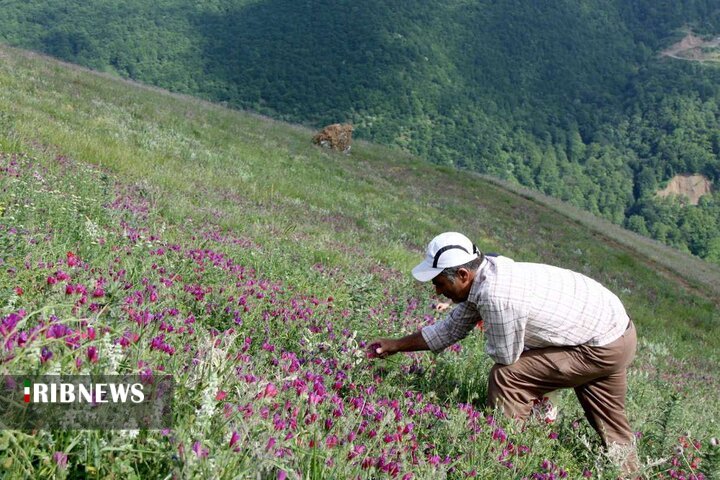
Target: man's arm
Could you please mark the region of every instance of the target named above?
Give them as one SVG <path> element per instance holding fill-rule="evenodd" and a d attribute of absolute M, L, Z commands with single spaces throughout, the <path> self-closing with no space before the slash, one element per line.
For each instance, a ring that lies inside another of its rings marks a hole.
<path fill-rule="evenodd" d="M 404 337 L 396 339 L 378 339 L 371 341 L 367 350 L 370 357 L 379 357 L 384 358 L 399 352 L 429 350 L 438 353 L 447 347 L 466 337 L 474 328 L 480 317 L 474 306 L 469 306 L 466 302 L 462 302 L 442 321 Z"/>
<path fill-rule="evenodd" d="M 373 340 L 367 348 L 368 354 L 371 358 L 376 357 L 384 358 L 399 352 L 405 352 L 430 350 L 421 332 L 421 330 L 414 333 L 397 339 L 388 339 L 384 338 Z"/>

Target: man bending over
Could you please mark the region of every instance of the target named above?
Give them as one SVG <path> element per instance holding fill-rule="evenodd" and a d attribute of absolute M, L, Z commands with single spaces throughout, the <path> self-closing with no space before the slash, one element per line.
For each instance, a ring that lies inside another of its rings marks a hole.
<path fill-rule="evenodd" d="M 469 239 L 460 233 L 448 232 L 436 237 L 429 243 L 425 259 L 412 270 L 413 276 L 421 282 L 432 281 L 437 293 L 458 304 L 444 320 L 405 337 L 376 339 L 370 343 L 370 355 L 384 357 L 400 352 L 430 350 L 437 353 L 467 336 L 481 319 L 484 323 L 486 353 L 496 362 L 489 373 L 487 402 L 490 407 L 500 407 L 507 416 L 524 420 L 529 416 L 534 402 L 549 392 L 563 388 L 573 388 L 588 420 L 609 449 L 626 454 L 621 461 L 624 473 L 629 474 L 637 469 L 637 461 L 633 442 L 634 436 L 624 411 L 627 386 L 626 370 L 636 352 L 636 334 L 634 326 L 617 296 L 599 283 L 582 274 L 550 265 L 517 262 L 502 256 L 484 256 Z"/>

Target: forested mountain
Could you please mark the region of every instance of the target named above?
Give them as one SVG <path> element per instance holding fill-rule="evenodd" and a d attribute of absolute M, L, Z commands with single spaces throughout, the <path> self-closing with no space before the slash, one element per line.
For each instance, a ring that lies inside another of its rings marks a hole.
<path fill-rule="evenodd" d="M 666 58 L 658 54 L 691 30 L 698 35 L 720 35 L 720 4 L 715 0 L 688 0 L 669 2 L 650 0 L 599 0 L 594 2 L 517 0 L 432 0 L 399 2 L 327 0 L 222 0 L 191 2 L 184 0 L 79 1 L 73 0 L 33 2 L 5 0 L 0 11 L 0 41 L 42 51 L 66 60 L 174 90 L 316 126 L 339 121 L 352 121 L 358 136 L 399 146 L 430 160 L 517 181 L 587 209 L 630 228 L 713 261 L 720 262 L 720 192 L 705 196 L 697 206 L 684 206 L 676 199 L 658 199 L 654 193 L 677 173 L 701 173 L 717 185 L 720 175 L 720 64 Z"/>

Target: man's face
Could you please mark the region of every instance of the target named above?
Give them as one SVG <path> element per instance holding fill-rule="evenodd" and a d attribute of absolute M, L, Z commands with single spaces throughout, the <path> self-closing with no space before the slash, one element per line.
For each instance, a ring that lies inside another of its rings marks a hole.
<path fill-rule="evenodd" d="M 438 295 L 442 295 L 450 299 L 455 303 L 459 303 L 464 301 L 468 298 L 473 278 L 472 272 L 465 269 L 460 269 L 456 277 L 452 280 L 444 275 L 439 275 L 432 279 L 432 282 Z"/>

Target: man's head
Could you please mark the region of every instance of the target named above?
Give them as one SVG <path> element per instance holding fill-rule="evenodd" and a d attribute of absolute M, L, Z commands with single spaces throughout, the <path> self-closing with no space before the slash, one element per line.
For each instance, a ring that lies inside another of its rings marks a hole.
<path fill-rule="evenodd" d="M 468 238 L 458 232 L 446 232 L 435 237 L 428 245 L 425 259 L 413 269 L 412 273 L 417 280 L 425 282 L 431 280 L 438 294 L 443 295 L 457 303 L 467 299 L 476 272 L 482 262 L 483 255 Z"/>

